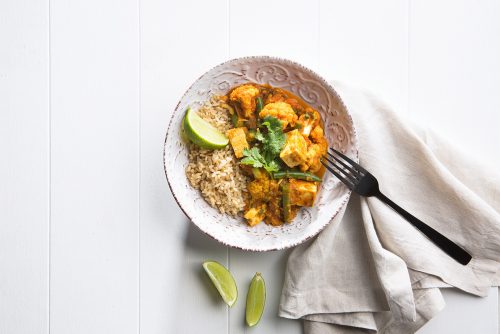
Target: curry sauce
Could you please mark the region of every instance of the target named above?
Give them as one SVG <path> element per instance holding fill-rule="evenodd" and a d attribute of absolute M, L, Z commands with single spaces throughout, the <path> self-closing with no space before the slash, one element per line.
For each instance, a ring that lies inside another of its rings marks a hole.
<path fill-rule="evenodd" d="M 252 83 L 248 83 L 233 88 L 225 97 L 232 108 L 233 127 L 226 134 L 242 169 L 251 177 L 252 181 L 248 183 L 245 204 L 244 216 L 250 226 L 254 226 L 263 221 L 267 224 L 277 226 L 291 222 L 302 206 L 312 207 L 314 203 L 324 171 L 321 160 L 326 153 L 328 144 L 324 134 L 324 128 L 319 112 L 292 93 L 280 88 Z"/>

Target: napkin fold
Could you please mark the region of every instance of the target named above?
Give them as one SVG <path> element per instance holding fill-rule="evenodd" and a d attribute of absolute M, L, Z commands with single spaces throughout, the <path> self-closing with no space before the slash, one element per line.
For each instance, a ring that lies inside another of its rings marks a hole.
<path fill-rule="evenodd" d="M 431 132 L 410 126 L 371 94 L 350 88 L 340 83 L 333 83 L 351 113 L 358 138 L 360 164 L 378 178 L 382 192 L 405 209 L 470 252 L 474 259 L 465 267 L 453 260 L 390 208 L 375 198 L 361 198 L 353 193 L 350 202 L 316 238 L 294 249 L 288 260 L 280 306 L 280 316 L 295 319 L 304 319 L 305 334 L 354 333 L 414 333 L 445 306 L 440 288 L 455 287 L 474 295 L 485 296 L 490 286 L 499 286 L 500 279 L 500 175 L 494 170 L 486 167 Z"/>

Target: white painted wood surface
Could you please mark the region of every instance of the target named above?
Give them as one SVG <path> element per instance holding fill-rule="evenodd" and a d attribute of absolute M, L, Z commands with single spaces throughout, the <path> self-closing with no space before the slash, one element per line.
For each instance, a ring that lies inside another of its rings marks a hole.
<path fill-rule="evenodd" d="M 168 189 L 162 169 L 162 146 L 169 115 L 182 93 L 203 71 L 231 57 L 255 54 L 277 55 L 298 61 L 331 79 L 340 80 L 375 91 L 401 114 L 430 126 L 475 155 L 498 164 L 500 155 L 500 103 L 495 90 L 500 86 L 500 2 L 496 0 L 418 1 L 260 0 L 166 1 L 162 0 L 90 1 L 63 0 L 0 1 L 0 124 L 2 160 L 0 198 L 0 333 L 221 333 L 244 333 L 244 300 L 248 283 L 256 271 L 263 272 L 268 288 L 268 301 L 263 320 L 252 333 L 301 333 L 301 323 L 276 317 L 287 252 L 250 253 L 224 248 L 192 226 L 178 209 Z M 474 298 L 453 290 L 444 291 L 447 308 L 419 332 L 424 333 L 498 333 L 498 292 L 494 287 L 487 298 Z M 206 259 L 215 259 L 230 267 L 240 287 L 240 301 L 230 310 L 221 304 L 199 266 Z"/>
<path fill-rule="evenodd" d="M 50 159 L 49 140 L 50 136 L 49 117 L 49 30 L 48 1 L 28 2 L 0 1 L 0 151 L 2 155 L 0 159 L 0 333 L 48 333 L 49 319 L 49 207 L 50 185 L 49 171 Z"/>

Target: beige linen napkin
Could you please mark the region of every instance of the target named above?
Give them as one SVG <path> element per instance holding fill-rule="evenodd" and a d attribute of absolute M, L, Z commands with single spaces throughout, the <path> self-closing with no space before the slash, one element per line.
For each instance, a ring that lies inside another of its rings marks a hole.
<path fill-rule="evenodd" d="M 280 317 L 303 319 L 306 334 L 351 333 L 363 333 L 375 331 L 382 333 L 414 333 L 445 306 L 439 288 L 452 286 L 474 295 L 485 296 L 490 286 L 497 286 L 500 282 L 500 178 L 496 171 L 490 170 L 457 150 L 453 146 L 430 133 L 410 127 L 386 106 L 371 95 L 334 83 L 335 87 L 347 106 L 353 118 L 359 142 L 360 163 L 378 178 L 382 192 L 401 206 L 469 251 L 474 259 L 466 266 L 462 266 L 449 257 L 390 208 L 375 198 L 361 198 L 354 193 L 345 211 L 341 212 L 318 237 L 296 248 L 291 254 L 288 260 L 280 307 Z"/>

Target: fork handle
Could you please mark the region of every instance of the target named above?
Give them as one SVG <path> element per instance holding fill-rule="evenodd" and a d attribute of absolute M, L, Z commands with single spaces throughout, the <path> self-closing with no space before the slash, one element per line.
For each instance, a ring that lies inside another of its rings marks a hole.
<path fill-rule="evenodd" d="M 431 227 L 409 213 L 380 192 L 375 196 L 388 205 L 420 231 L 436 245 L 440 248 L 447 254 L 458 262 L 463 265 L 467 265 L 473 257 L 469 253 L 449 239 Z"/>

